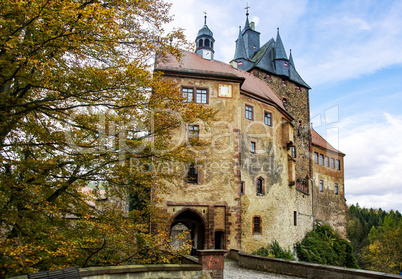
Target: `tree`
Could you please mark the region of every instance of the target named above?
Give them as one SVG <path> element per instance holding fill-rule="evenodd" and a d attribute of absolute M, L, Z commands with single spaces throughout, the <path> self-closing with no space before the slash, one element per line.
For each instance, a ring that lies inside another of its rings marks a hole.
<path fill-rule="evenodd" d="M 298 258 L 302 261 L 320 264 L 338 266 L 352 268 L 358 268 L 353 252 L 353 248 L 348 241 L 339 236 L 329 224 L 323 224 L 317 223 L 315 230 L 308 232 L 301 242 L 296 243 L 295 248 Z"/>
<path fill-rule="evenodd" d="M 183 103 L 176 85 L 163 81 L 159 75 L 152 72 L 152 62 L 156 51 L 161 59 L 168 53 L 180 58 L 180 48 L 187 46 L 180 30 L 165 34 L 163 25 L 171 20 L 168 14 L 169 5 L 161 0 L 65 0 L 10 0 L 0 2 L 0 164 L 0 276 L 8 276 L 74 265 L 84 266 L 121 263 L 127 261 L 149 263 L 174 261 L 180 253 L 172 254 L 166 233 L 162 231 L 150 233 L 149 222 L 136 222 L 141 210 L 132 218 L 126 212 L 128 194 L 164 190 L 157 187 L 159 179 L 176 179 L 180 172 L 166 172 L 155 166 L 155 162 L 190 162 L 193 156 L 187 144 L 171 142 L 172 133 L 184 123 L 196 120 L 211 121 L 215 112 L 202 106 Z M 153 201 L 143 203 L 144 216 L 160 218 L 159 213 L 151 208 Z M 100 204 L 101 199 L 115 201 Z M 86 186 L 99 185 L 90 191 Z"/>
<path fill-rule="evenodd" d="M 371 270 L 399 274 L 402 269 L 402 257 L 401 253 L 402 247 L 402 220 L 399 212 L 396 213 L 392 211 L 384 218 L 384 221 L 377 228 L 373 226 L 369 234 L 370 244 L 363 249 L 363 259 L 368 269 Z"/>

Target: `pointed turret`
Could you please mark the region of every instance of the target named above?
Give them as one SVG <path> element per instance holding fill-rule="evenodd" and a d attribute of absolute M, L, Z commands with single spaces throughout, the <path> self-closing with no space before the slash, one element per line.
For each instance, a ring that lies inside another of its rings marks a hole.
<path fill-rule="evenodd" d="M 245 26 L 242 32 L 243 39 L 246 52 L 247 56 L 248 59 L 252 59 L 254 55 L 260 48 L 260 33 L 254 30 L 254 23 L 253 21 L 250 25 L 249 18 L 249 13 L 248 9 L 251 8 L 247 6 L 246 21 Z"/>
<path fill-rule="evenodd" d="M 241 27 L 240 25 L 239 28 L 239 33 L 238 38 L 236 41 L 236 46 L 234 60 L 243 59 L 247 59 L 247 56 L 246 51 L 242 34 Z"/>
<path fill-rule="evenodd" d="M 289 63 L 295 67 L 294 60 L 293 62 L 292 52 L 290 48 L 290 50 Z"/>
<path fill-rule="evenodd" d="M 287 57 L 285 49 L 280 36 L 279 32 L 279 28 L 277 28 L 277 35 L 275 49 L 275 59 L 281 59 L 288 60 Z"/>
<path fill-rule="evenodd" d="M 199 31 L 196 40 L 196 53 L 202 57 L 202 58 L 210 60 L 213 60 L 214 50 L 214 44 L 215 40 L 214 40 L 212 31 L 209 29 L 206 23 L 207 16 L 205 12 L 204 21 L 204 25 Z"/>
<path fill-rule="evenodd" d="M 274 59 L 275 71 L 277 75 L 289 77 L 289 61 L 287 57 L 286 52 L 279 33 L 279 27 L 277 30 L 277 37 L 275 45 L 275 52 Z"/>
<path fill-rule="evenodd" d="M 288 65 L 289 71 L 289 79 L 294 82 L 309 89 L 311 88 L 301 77 L 297 71 L 295 65 L 292 55 L 292 51 L 290 49 L 289 62 L 289 67 Z"/>
<path fill-rule="evenodd" d="M 245 25 L 243 31 L 244 34 L 246 30 L 251 29 L 249 21 L 249 16 L 248 18 L 249 14 L 249 10 L 248 12 L 249 7 L 247 5 L 246 10 L 247 8 L 246 16 L 246 20 Z"/>

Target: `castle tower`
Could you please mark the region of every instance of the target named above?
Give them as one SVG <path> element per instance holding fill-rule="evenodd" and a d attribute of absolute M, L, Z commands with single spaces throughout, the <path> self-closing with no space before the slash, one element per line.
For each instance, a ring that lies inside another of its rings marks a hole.
<path fill-rule="evenodd" d="M 208 60 L 213 60 L 214 58 L 214 45 L 215 39 L 213 38 L 213 34 L 211 30 L 208 27 L 206 23 L 207 16 L 205 12 L 204 21 L 204 26 L 200 29 L 196 38 L 196 53 L 201 57 Z"/>
<path fill-rule="evenodd" d="M 255 30 L 255 26 L 254 22 L 249 22 L 249 17 L 248 7 L 246 7 L 247 11 L 246 16 L 246 21 L 243 30 L 239 26 L 239 33 L 238 38 L 236 41 L 236 45 L 235 54 L 233 59 L 231 63 L 234 63 L 239 68 L 247 71 L 252 65 L 252 62 L 250 61 L 253 57 L 260 49 L 260 33 Z"/>
<path fill-rule="evenodd" d="M 310 121 L 309 108 L 309 91 L 310 87 L 301 77 L 296 69 L 292 54 L 291 52 L 288 57 L 278 29 L 276 39 L 271 39 L 260 47 L 260 33 L 254 30 L 254 25 L 249 23 L 249 15 L 247 6 L 246 22 L 243 30 L 240 31 L 236 43 L 236 47 L 234 59 L 230 62 L 233 66 L 251 73 L 268 83 L 274 92 L 283 102 L 284 106 L 289 114 L 293 117 L 294 137 L 288 148 L 292 148 L 295 158 L 295 168 L 296 180 L 288 183 L 294 185 L 304 193 L 309 193 L 310 180 L 311 176 L 310 143 L 311 138 L 309 125 Z"/>
<path fill-rule="evenodd" d="M 246 21 L 245 26 L 242 33 L 243 38 L 246 52 L 247 53 L 247 57 L 248 59 L 252 59 L 254 55 L 260 48 L 260 33 L 254 30 L 254 23 L 250 24 L 248 16 L 249 16 L 248 8 L 247 6 Z"/>
<path fill-rule="evenodd" d="M 279 27 L 277 30 L 277 35 L 275 47 L 275 53 L 274 60 L 275 70 L 277 75 L 289 77 L 289 61 L 287 57 L 286 52 L 279 33 Z"/>

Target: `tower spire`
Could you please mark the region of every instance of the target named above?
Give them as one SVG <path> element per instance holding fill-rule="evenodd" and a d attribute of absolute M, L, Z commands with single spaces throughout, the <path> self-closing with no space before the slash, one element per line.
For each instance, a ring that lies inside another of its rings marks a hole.
<path fill-rule="evenodd" d="M 249 19 L 249 11 L 250 5 L 249 7 L 248 2 L 246 8 L 245 6 L 246 12 L 246 21 L 244 29 L 250 28 Z"/>
<path fill-rule="evenodd" d="M 275 59 L 281 59 L 288 60 L 284 46 L 279 33 L 279 28 L 277 28 L 277 36 L 275 48 Z"/>
<path fill-rule="evenodd" d="M 211 30 L 208 27 L 206 23 L 207 17 L 207 13 L 208 12 L 204 11 L 204 24 L 202 28 L 200 29 L 196 38 L 196 53 L 202 57 L 202 58 L 210 60 L 213 60 L 214 49 L 214 45 L 215 39 L 213 38 L 213 34 Z"/>

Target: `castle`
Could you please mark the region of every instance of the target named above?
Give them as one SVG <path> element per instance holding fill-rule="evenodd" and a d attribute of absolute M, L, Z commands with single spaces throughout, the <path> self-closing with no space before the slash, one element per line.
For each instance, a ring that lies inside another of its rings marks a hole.
<path fill-rule="evenodd" d="M 313 229 L 315 221 L 329 222 L 340 235 L 346 235 L 346 205 L 344 195 L 344 154 L 334 148 L 314 130 L 310 128 L 309 86 L 298 74 L 291 52 L 288 57 L 278 30 L 276 40 L 272 39 L 260 46 L 260 33 L 255 30 L 255 24 L 249 20 L 247 11 L 245 26 L 240 28 L 233 59 L 229 64 L 214 60 L 214 37 L 206 22 L 197 35 L 195 53 L 185 51 L 180 62 L 173 58 L 156 62 L 154 70 L 163 73 L 163 78 L 175 81 L 186 102 L 192 102 L 218 110 L 219 121 L 211 125 L 201 122 L 187 123 L 185 137 L 189 139 L 194 137 L 211 140 L 212 150 L 202 164 L 196 161 L 188 166 L 186 174 L 180 185 L 166 182 L 168 191 L 160 196 L 165 200 L 159 205 L 169 216 L 168 228 L 173 236 L 184 229 L 190 231 L 193 244 L 196 249 L 227 249 L 236 248 L 251 252 L 276 240 L 284 247 L 290 247 L 304 237 L 305 233 Z"/>

